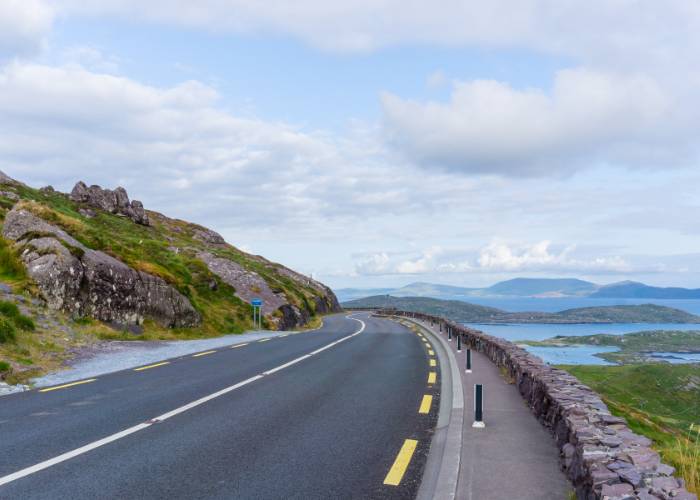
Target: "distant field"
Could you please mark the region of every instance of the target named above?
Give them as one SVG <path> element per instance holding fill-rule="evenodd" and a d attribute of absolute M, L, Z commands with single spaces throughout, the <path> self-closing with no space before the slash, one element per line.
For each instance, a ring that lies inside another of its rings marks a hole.
<path fill-rule="evenodd" d="M 673 365 L 660 363 L 618 366 L 567 365 L 560 367 L 571 373 L 601 396 L 614 414 L 625 418 L 633 430 L 653 440 L 664 461 L 676 467 L 688 484 L 690 491 L 700 492 L 700 441 L 698 433 L 700 422 L 700 365 Z"/>

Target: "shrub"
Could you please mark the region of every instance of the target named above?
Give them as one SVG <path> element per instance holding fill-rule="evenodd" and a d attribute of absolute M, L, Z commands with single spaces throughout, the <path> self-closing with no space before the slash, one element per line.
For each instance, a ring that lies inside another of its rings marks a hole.
<path fill-rule="evenodd" d="M 20 311 L 16 304 L 6 301 L 0 301 L 0 314 L 13 319 L 20 315 Z"/>
<path fill-rule="evenodd" d="M 0 317 L 0 343 L 4 343 L 11 342 L 15 341 L 16 337 L 16 331 L 14 325 L 10 321 L 5 318 Z"/>
<path fill-rule="evenodd" d="M 35 331 L 35 324 L 32 319 L 24 315 L 20 315 L 13 319 L 16 327 L 22 330 L 27 331 Z"/>
<path fill-rule="evenodd" d="M 16 304 L 6 301 L 0 301 L 0 314 L 15 327 L 25 331 L 32 331 L 35 329 L 35 325 L 32 319 L 22 314 Z"/>
<path fill-rule="evenodd" d="M 9 279 L 19 280 L 26 279 L 26 269 L 16 252 L 4 238 L 0 237 L 0 276 Z"/>
<path fill-rule="evenodd" d="M 7 372 L 8 372 L 12 369 L 11 368 L 10 364 L 4 361 L 0 361 L 0 373 Z"/>

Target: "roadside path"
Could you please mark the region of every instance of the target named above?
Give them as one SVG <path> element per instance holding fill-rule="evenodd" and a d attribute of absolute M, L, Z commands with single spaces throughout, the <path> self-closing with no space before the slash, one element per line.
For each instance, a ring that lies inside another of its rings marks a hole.
<path fill-rule="evenodd" d="M 465 410 L 460 471 L 457 490 L 459 500 L 500 500 L 507 499 L 530 500 L 564 500 L 573 489 L 559 466 L 559 451 L 551 435 L 537 420 L 527 407 L 516 387 L 505 380 L 496 366 L 486 356 L 472 350 L 472 374 L 466 374 L 466 348 L 457 353 L 457 338 L 448 343 L 459 364 L 463 387 Z M 472 427 L 474 419 L 474 384 L 482 384 L 484 388 L 484 420 L 486 427 L 482 429 Z M 436 334 L 446 338 L 446 334 L 426 322 L 410 319 Z"/>

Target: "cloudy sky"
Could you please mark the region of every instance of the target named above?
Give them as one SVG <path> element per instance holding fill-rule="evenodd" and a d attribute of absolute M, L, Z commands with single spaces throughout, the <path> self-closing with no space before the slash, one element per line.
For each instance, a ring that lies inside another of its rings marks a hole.
<path fill-rule="evenodd" d="M 603 283 L 629 278 L 656 284 L 700 287 L 700 167 L 700 3 L 694 0 L 524 0 L 518 1 L 420 0 L 267 0 L 0 0 L 0 170 L 37 187 L 48 184 L 68 192 L 77 180 L 113 187 L 121 184 L 146 207 L 213 227 L 236 245 L 316 276 L 333 286 L 393 286 L 421 280 L 477 287 L 513 276 L 577 276 Z"/>

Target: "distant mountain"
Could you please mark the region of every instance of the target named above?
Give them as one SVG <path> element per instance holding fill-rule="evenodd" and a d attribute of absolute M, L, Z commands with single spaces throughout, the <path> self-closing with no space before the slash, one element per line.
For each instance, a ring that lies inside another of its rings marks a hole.
<path fill-rule="evenodd" d="M 600 286 L 593 283 L 577 279 L 548 279 L 526 278 L 517 278 L 501 282 L 481 291 L 486 295 L 518 296 L 520 297 L 527 296 L 585 296 L 595 292 Z"/>
<path fill-rule="evenodd" d="M 642 283 L 630 281 L 625 281 L 600 287 L 588 297 L 597 298 L 630 298 L 653 299 L 700 299 L 700 289 L 691 289 L 675 287 L 670 287 L 666 288 L 649 286 Z"/>
<path fill-rule="evenodd" d="M 397 297 L 423 296 L 430 297 L 435 296 L 442 297 L 469 296 L 480 289 L 474 288 L 468 288 L 446 285 L 435 284 L 420 282 L 410 284 L 398 289 L 393 290 L 390 294 Z"/>
<path fill-rule="evenodd" d="M 589 323 L 603 324 L 616 323 L 700 323 L 700 317 L 677 309 L 651 304 L 591 307 L 571 309 L 555 313 L 535 312 L 508 312 L 500 309 L 472 304 L 467 302 L 455 300 L 444 300 L 422 297 L 395 297 L 388 295 L 381 295 L 341 303 L 344 308 L 395 308 L 400 310 L 422 312 L 446 317 L 458 322 L 469 323 L 545 323 L 556 324 Z"/>
<path fill-rule="evenodd" d="M 627 281 L 605 285 L 600 285 L 579 279 L 569 278 L 554 279 L 538 278 L 517 278 L 497 283 L 487 288 L 473 288 L 418 282 L 398 288 L 381 288 L 367 289 L 351 288 L 335 290 L 340 302 L 376 295 L 391 295 L 395 297 L 428 297 L 448 300 L 453 299 L 463 300 L 472 297 L 563 297 L 629 299 L 700 299 L 700 289 L 691 289 L 676 287 L 665 288 L 650 286 L 642 283 Z"/>

